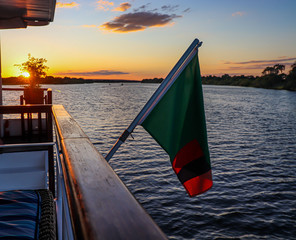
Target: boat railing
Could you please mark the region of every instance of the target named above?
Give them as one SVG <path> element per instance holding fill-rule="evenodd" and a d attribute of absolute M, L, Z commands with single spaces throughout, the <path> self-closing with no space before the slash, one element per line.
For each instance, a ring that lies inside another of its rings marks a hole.
<path fill-rule="evenodd" d="M 62 105 L 53 105 L 53 114 L 56 127 L 57 145 L 57 154 L 60 160 L 58 164 L 58 171 L 62 172 L 69 209 L 69 213 L 73 228 L 73 234 L 76 239 L 165 239 L 167 238 L 126 187 L 103 157 L 97 150 L 83 131 Z M 58 194 L 60 194 L 59 185 L 58 187 Z"/>
<path fill-rule="evenodd" d="M 42 143 L 33 143 L 17 144 L 12 144 L 4 145 L 0 145 L 0 149 L 7 149 L 14 148 L 12 149 L 19 148 L 27 148 L 25 149 L 30 148 L 39 147 L 52 146 L 56 144 L 53 142 L 44 142 Z"/>
<path fill-rule="evenodd" d="M 33 170 L 36 174 L 35 182 L 40 173 L 46 178 L 44 186 L 49 188 L 55 197 L 57 216 L 58 239 L 167 239 L 161 230 L 129 191 L 110 166 L 94 146 L 80 127 L 62 105 L 42 104 L 0 106 L 0 115 L 18 114 L 24 117 L 16 119 L 3 119 L 2 143 L 0 149 L 0 158 L 5 158 L 7 165 L 1 170 L 5 176 L 8 164 L 14 161 L 18 163 L 29 162 L 24 168 L 23 180 L 30 177 L 32 173 L 24 172 Z M 20 168 L 10 170 L 15 174 L 17 180 Z M 39 118 L 32 118 L 32 114 L 37 114 Z"/>
<path fill-rule="evenodd" d="M 56 213 L 57 219 L 57 231 L 58 239 L 75 239 L 74 237 L 72 224 L 71 217 L 68 204 L 69 200 L 69 198 L 67 194 L 65 183 L 65 177 L 63 172 L 66 171 L 63 167 L 62 163 L 64 159 L 63 160 L 63 156 L 59 151 L 57 141 L 56 144 L 56 186 L 57 184 L 56 193 L 56 203 L 57 215 Z"/>
<path fill-rule="evenodd" d="M 37 88 L 41 91 L 43 91 L 43 104 L 52 104 L 52 89 L 48 88 Z M 26 88 L 22 87 L 16 88 L 11 88 L 3 87 L 2 90 L 5 91 L 22 91 L 23 93 L 24 94 L 20 95 L 20 105 L 24 105 L 25 103 L 25 101 L 24 92 Z"/>

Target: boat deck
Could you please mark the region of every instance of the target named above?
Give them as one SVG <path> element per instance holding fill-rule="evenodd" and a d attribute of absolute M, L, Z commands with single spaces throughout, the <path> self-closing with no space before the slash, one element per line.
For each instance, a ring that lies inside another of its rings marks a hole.
<path fill-rule="evenodd" d="M 0 106 L 0 114 L 12 114 L 41 113 L 41 119 L 27 119 L 28 114 L 23 118 L 13 119 L 3 119 L 4 123 L 10 120 L 9 127 L 3 127 L 2 144 L 0 148 L 0 191 L 38 189 L 49 189 L 54 196 L 57 215 L 57 233 L 58 239 L 167 239 L 161 230 L 129 191 L 100 153 L 96 149 L 83 131 L 62 105 L 39 105 Z"/>

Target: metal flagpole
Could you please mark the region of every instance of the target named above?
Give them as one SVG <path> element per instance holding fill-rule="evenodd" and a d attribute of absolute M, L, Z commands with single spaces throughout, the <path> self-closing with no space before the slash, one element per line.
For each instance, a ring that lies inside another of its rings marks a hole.
<path fill-rule="evenodd" d="M 167 84 L 183 64 L 184 62 L 195 48 L 200 46 L 201 42 L 197 39 L 195 39 L 173 68 L 158 88 L 151 97 L 137 116 L 130 125 L 123 133 L 118 139 L 109 152 L 105 157 L 106 160 L 109 161 L 117 150 L 121 145 L 133 131 L 134 129 L 138 124 L 140 120 L 146 112 L 150 107 L 151 105 L 166 86 Z"/>

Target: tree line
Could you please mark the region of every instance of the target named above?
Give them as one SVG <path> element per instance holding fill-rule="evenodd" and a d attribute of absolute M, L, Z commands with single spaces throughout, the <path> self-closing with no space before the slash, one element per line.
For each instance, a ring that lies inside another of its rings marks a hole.
<path fill-rule="evenodd" d="M 243 75 L 237 76 L 230 76 L 229 74 L 225 74 L 221 76 L 215 76 L 211 75 L 207 76 L 202 76 L 202 83 L 208 85 L 223 85 L 238 86 L 251 87 L 273 89 L 278 89 L 296 91 L 296 62 L 290 66 L 291 68 L 288 74 L 282 73 L 285 69 L 285 65 L 277 64 L 273 66 L 269 66 L 264 69 L 261 76 L 255 76 L 257 77 L 251 75 L 247 76 Z M 143 79 L 141 83 L 161 83 L 163 80 L 163 78 L 155 78 L 151 79 Z"/>
<path fill-rule="evenodd" d="M 242 76 L 232 76 L 225 74 L 220 77 L 211 75 L 202 77 L 202 83 L 212 85 L 223 85 L 240 86 L 261 88 L 274 89 L 278 89 L 296 91 L 296 62 L 290 66 L 291 68 L 288 74 L 282 73 L 285 69 L 285 65 L 277 64 L 273 66 L 266 67 L 262 72 L 262 76 L 256 76 L 258 77 L 241 75 Z"/>

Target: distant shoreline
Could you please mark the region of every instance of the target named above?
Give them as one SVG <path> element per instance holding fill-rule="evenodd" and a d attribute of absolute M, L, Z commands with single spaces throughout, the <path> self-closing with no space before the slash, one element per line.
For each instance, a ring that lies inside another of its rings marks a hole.
<path fill-rule="evenodd" d="M 114 79 L 92 79 L 74 78 L 64 77 L 64 78 L 48 76 L 46 77 L 41 79 L 40 82 L 41 85 L 46 84 L 53 84 L 57 85 L 60 84 L 80 84 L 99 83 L 125 83 L 140 82 L 142 81 L 134 80 Z M 22 77 L 10 77 L 8 78 L 3 78 L 2 80 L 2 84 L 5 85 L 26 85 L 28 84 L 28 80 Z"/>
<path fill-rule="evenodd" d="M 202 83 L 206 85 L 220 85 L 248 87 L 262 88 L 266 89 L 283 90 L 296 91 L 296 77 L 292 74 L 288 75 L 282 74 L 269 74 L 258 77 L 240 75 L 242 76 L 230 76 L 226 74 L 220 77 L 214 76 L 206 76 L 202 77 Z"/>
<path fill-rule="evenodd" d="M 209 85 L 218 85 L 237 86 L 250 87 L 270 89 L 281 90 L 285 90 L 296 91 L 296 76 L 290 73 L 289 75 L 281 74 L 269 74 L 258 77 L 240 75 L 242 76 L 232 76 L 225 74 L 221 77 L 209 75 L 211 76 L 202 76 L 202 84 Z M 111 79 L 94 79 L 72 78 L 66 77 L 62 78 L 58 77 L 47 76 L 46 78 L 42 78 L 40 82 L 41 85 L 48 84 L 46 85 L 55 84 L 55 85 L 62 84 L 78 84 L 101 83 L 159 83 L 163 82 L 163 78 L 158 78 L 138 80 Z M 2 83 L 4 85 L 28 85 L 27 79 L 20 77 L 11 77 L 9 78 L 3 78 Z"/>
<path fill-rule="evenodd" d="M 240 75 L 242 76 L 231 76 L 227 74 L 220 76 L 201 76 L 202 84 L 207 85 L 217 85 L 232 86 L 251 87 L 268 89 L 296 91 L 296 77 L 293 72 L 288 75 L 284 74 L 267 74 L 259 77 Z M 161 83 L 162 79 L 153 78 L 155 79 L 143 79 L 141 83 Z"/>

